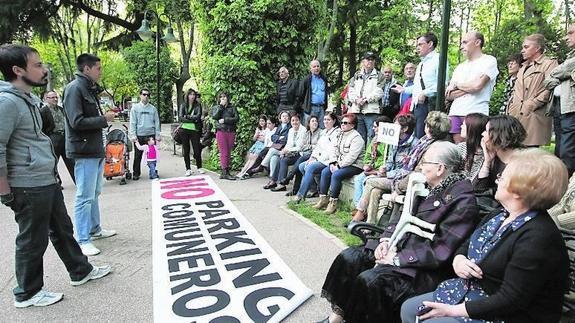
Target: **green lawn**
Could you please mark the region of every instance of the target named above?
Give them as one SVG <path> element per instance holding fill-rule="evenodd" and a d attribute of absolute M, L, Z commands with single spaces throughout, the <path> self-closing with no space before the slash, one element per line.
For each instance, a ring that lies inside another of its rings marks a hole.
<path fill-rule="evenodd" d="M 321 227 L 338 238 L 348 246 L 356 246 L 361 244 L 361 240 L 357 237 L 350 234 L 346 231 L 344 224 L 348 223 L 351 219 L 351 203 L 339 202 L 338 210 L 335 214 L 327 215 L 323 210 L 321 211 L 312 208 L 311 205 L 315 204 L 315 200 L 312 202 L 303 202 L 299 204 L 291 202 L 288 203 L 288 207 Z"/>

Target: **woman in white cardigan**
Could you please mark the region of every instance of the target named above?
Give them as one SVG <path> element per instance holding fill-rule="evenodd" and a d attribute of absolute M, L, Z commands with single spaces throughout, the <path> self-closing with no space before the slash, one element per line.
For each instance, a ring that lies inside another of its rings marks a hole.
<path fill-rule="evenodd" d="M 302 147 L 303 140 L 302 139 L 306 133 L 306 128 L 301 125 L 299 115 L 295 114 L 291 116 L 291 127 L 288 132 L 286 145 L 280 150 L 278 155 L 272 156 L 270 159 L 270 169 L 273 169 L 270 175 L 270 181 L 262 188 L 267 189 L 272 189 L 276 187 L 279 175 L 280 166 L 279 165 L 280 159 L 287 158 L 293 159 L 292 165 L 299 157 L 299 153 Z"/>

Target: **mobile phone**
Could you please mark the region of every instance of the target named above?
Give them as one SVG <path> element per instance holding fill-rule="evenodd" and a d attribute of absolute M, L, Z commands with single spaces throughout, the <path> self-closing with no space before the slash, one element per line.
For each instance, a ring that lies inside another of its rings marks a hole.
<path fill-rule="evenodd" d="M 427 313 L 433 309 L 430 307 L 428 307 L 422 304 L 417 309 L 417 316 L 421 316 Z"/>

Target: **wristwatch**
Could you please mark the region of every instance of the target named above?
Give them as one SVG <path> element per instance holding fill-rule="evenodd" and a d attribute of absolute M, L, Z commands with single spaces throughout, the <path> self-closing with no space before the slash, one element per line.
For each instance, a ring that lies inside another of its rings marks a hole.
<path fill-rule="evenodd" d="M 393 265 L 399 267 L 400 265 L 400 260 L 399 255 L 398 257 L 397 255 L 393 257 Z"/>
<path fill-rule="evenodd" d="M 10 193 L 2 195 L 0 195 L 0 202 L 5 205 L 9 205 L 10 203 L 14 201 L 14 196 L 12 192 L 10 192 Z"/>

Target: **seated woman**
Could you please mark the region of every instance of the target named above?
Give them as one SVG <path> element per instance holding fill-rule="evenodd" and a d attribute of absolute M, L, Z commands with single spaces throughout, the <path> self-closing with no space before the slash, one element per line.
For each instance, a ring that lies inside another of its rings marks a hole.
<path fill-rule="evenodd" d="M 389 145 L 377 141 L 377 136 L 379 123 L 387 123 L 391 120 L 385 116 L 379 116 L 374 122 L 372 127 L 375 135 L 368 144 L 363 159 L 363 172 L 354 178 L 354 200 L 353 198 L 354 206 L 358 204 L 361 197 L 366 179 L 370 176 L 373 176 L 378 174 L 380 168 L 385 164 L 388 153 Z"/>
<path fill-rule="evenodd" d="M 264 115 L 260 115 L 255 130 L 253 137 L 254 144 L 250 148 L 246 157 L 246 161 L 242 169 L 235 176 L 241 179 L 244 176 L 246 171 L 252 167 L 256 160 L 260 152 L 265 149 L 265 140 L 266 130 L 268 129 L 267 124 L 268 118 Z"/>
<path fill-rule="evenodd" d="M 298 114 L 292 114 L 290 123 L 291 127 L 288 132 L 287 140 L 285 146 L 280 150 L 278 155 L 271 156 L 269 164 L 270 164 L 270 170 L 274 170 L 270 174 L 270 181 L 262 188 L 267 189 L 274 189 L 277 185 L 277 181 L 283 179 L 287 173 L 288 166 L 293 164 L 298 159 L 301 148 L 301 142 L 307 130 L 300 122 L 300 118 Z M 284 164 L 282 169 L 282 163 Z"/>
<path fill-rule="evenodd" d="M 363 185 L 360 196 L 355 204 L 355 208 L 352 212 L 352 217 L 358 212 L 358 208 L 362 208 L 363 212 L 368 214 L 368 222 L 373 223 L 377 222 L 376 217 L 379 206 L 379 200 L 383 193 L 383 189 L 380 188 L 380 184 L 385 187 L 391 187 L 391 181 L 394 177 L 397 171 L 403 167 L 403 161 L 407 158 L 413 147 L 417 143 L 417 139 L 413 134 L 415 126 L 415 119 L 412 114 L 396 115 L 395 123 L 400 125 L 400 133 L 398 146 L 390 146 L 385 164 L 379 167 L 375 176 L 369 177 L 369 187 L 367 184 L 367 178 Z M 367 193 L 365 197 L 363 193 L 367 191 L 372 193 Z M 359 204 L 364 196 L 363 204 Z M 360 220 L 352 220 L 353 223 Z M 360 206 L 365 204 L 367 206 Z"/>
<path fill-rule="evenodd" d="M 334 112 L 328 112 L 324 117 L 324 128 L 321 132 L 321 136 L 310 157 L 306 162 L 300 164 L 298 168 L 300 172 L 303 176 L 301 184 L 293 200 L 297 203 L 301 202 L 306 196 L 309 190 L 314 183 L 314 176 L 322 171 L 329 164 L 331 156 L 335 146 L 336 141 L 340 133 L 339 122 Z"/>
<path fill-rule="evenodd" d="M 351 223 L 362 221 L 368 216 L 371 221 L 376 221 L 379 201 L 381 194 L 392 192 L 394 185 L 400 190 L 405 190 L 409 174 L 417 169 L 424 154 L 430 146 L 432 144 L 437 141 L 445 140 L 449 134 L 449 131 L 451 127 L 449 117 L 444 113 L 433 111 L 428 114 L 425 123 L 425 136 L 420 139 L 413 147 L 407 158 L 404 159 L 400 167 L 390 174 L 381 174 L 384 176 L 371 178 L 366 181 L 363 194 L 357 207 L 357 210 L 353 216 Z M 377 190 L 378 195 L 373 195 L 373 190 Z"/>
<path fill-rule="evenodd" d="M 492 195 L 497 187 L 496 181 L 497 175 L 503 171 L 512 154 L 521 149 L 525 148 L 522 144 L 527 135 L 525 129 L 517 119 L 511 116 L 505 115 L 490 116 L 484 130 L 481 145 L 484 157 L 484 161 L 477 176 L 473 182 L 475 191 L 480 192 L 491 191 Z"/>
<path fill-rule="evenodd" d="M 549 213 L 557 225 L 561 228 L 571 230 L 575 230 L 575 176 L 572 175 L 569 182 L 568 187 L 566 192 L 562 198 L 558 203 L 548 210 Z"/>
<path fill-rule="evenodd" d="M 388 238 L 392 235 L 394 226 L 389 226 L 379 240 L 369 240 L 365 246 L 348 248 L 340 253 L 332 264 L 322 288 L 322 295 L 331 303 L 333 311 L 323 322 L 338 323 L 343 321 L 353 323 L 398 322 L 401 303 L 411 296 L 435 289 L 438 283 L 450 276 L 450 264 L 455 252 L 468 237 L 477 222 L 477 206 L 470 181 L 461 173 L 462 161 L 456 146 L 449 142 L 436 142 L 426 152 L 421 163 L 421 170 L 430 189 L 429 195 L 420 202 L 415 204 L 414 216 L 429 223 L 436 224 L 435 236 L 430 240 L 408 232 L 400 239 L 395 248 L 388 249 Z"/>
<path fill-rule="evenodd" d="M 567 187 L 567 169 L 557 157 L 538 149 L 529 149 L 512 154 L 505 169 L 497 178 L 498 186 L 495 196 L 505 209 L 485 218 L 472 235 L 469 242 L 462 246 L 453 260 L 453 268 L 457 277 L 441 283 L 435 291 L 412 298 L 403 304 L 401 312 L 403 322 L 415 322 L 418 307 L 423 304 L 431 311 L 419 317 L 426 322 L 443 323 L 500 321 L 509 322 L 558 322 L 562 313 L 563 295 L 568 287 L 569 258 L 562 236 L 546 210 L 560 199 Z"/>
<path fill-rule="evenodd" d="M 290 160 L 286 158 L 284 159 L 280 159 L 280 166 L 278 178 L 278 186 L 270 190 L 275 192 L 280 191 L 286 191 L 288 183 L 295 177 L 296 179 L 292 191 L 299 189 L 302 175 L 299 171 L 299 165 L 309 159 L 313 150 L 315 147 L 321 135 L 321 130 L 319 126 L 318 116 L 313 115 L 308 118 L 306 126 L 307 130 L 301 138 L 301 142 L 299 144 L 300 149 L 298 154 L 296 155 L 297 159 L 293 164 L 292 170 L 288 172 L 288 167 L 290 164 Z M 294 194 L 286 194 L 288 197 Z"/>
<path fill-rule="evenodd" d="M 342 185 L 343 180 L 354 176 L 362 172 L 362 154 L 365 143 L 359 132 L 354 129 L 357 122 L 355 115 L 349 113 L 342 116 L 341 131 L 337 138 L 329 165 L 321 170 L 319 194 L 320 193 L 319 201 L 313 207 L 317 209 L 325 209 L 327 214 L 334 214 L 337 210 L 337 204 Z M 328 196 L 328 189 L 330 195 Z"/>
<path fill-rule="evenodd" d="M 484 161 L 484 157 L 481 145 L 482 135 L 485 130 L 485 127 L 490 117 L 480 113 L 471 113 L 466 116 L 462 125 L 461 126 L 461 132 L 460 136 L 465 140 L 457 145 L 460 149 L 464 162 L 464 170 L 469 179 L 472 180 L 476 177 Z"/>
<path fill-rule="evenodd" d="M 272 144 L 267 150 L 263 150 L 259 155 L 254 165 L 245 173 L 250 177 L 257 173 L 261 172 L 265 169 L 268 168 L 270 176 L 274 169 L 269 169 L 269 160 L 270 162 L 271 157 L 279 155 L 280 150 L 284 147 L 287 141 L 287 137 L 290 127 L 291 129 L 290 120 L 290 116 L 287 110 L 279 113 L 278 117 L 280 121 L 280 125 L 277 126 L 275 133 L 271 136 Z"/>

